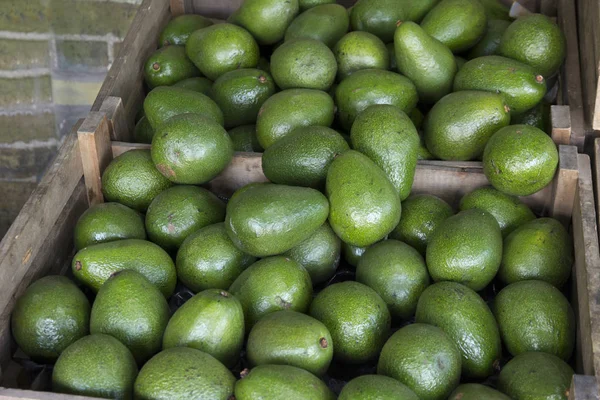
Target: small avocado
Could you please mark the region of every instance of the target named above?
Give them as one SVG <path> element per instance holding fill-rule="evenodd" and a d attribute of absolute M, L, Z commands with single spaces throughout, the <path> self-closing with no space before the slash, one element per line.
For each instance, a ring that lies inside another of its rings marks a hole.
<path fill-rule="evenodd" d="M 154 130 L 145 116 L 143 116 L 136 124 L 134 128 L 133 136 L 136 143 L 143 143 L 150 144 L 154 135 Z"/>
<path fill-rule="evenodd" d="M 401 241 L 409 245 L 418 250 L 421 255 L 425 256 L 426 247 L 435 229 L 445 220 L 454 214 L 451 206 L 443 200 L 435 196 L 427 194 L 410 195 L 402 204 L 402 215 L 399 223 L 390 234 L 390 238 Z"/>
<path fill-rule="evenodd" d="M 109 202 L 93 205 L 83 213 L 76 223 L 74 231 L 75 243 L 75 249 L 79 250 L 90 245 L 124 239 L 146 239 L 146 232 L 144 226 L 144 221 L 141 214 L 121 204 Z"/>
<path fill-rule="evenodd" d="M 418 108 L 414 108 L 408 115 L 413 123 L 415 127 L 417 130 L 421 130 L 424 119 L 425 118 L 423 114 Z"/>
<path fill-rule="evenodd" d="M 223 126 L 200 114 L 183 114 L 172 117 L 158 128 L 152 141 L 151 152 L 152 159 L 157 169 L 167 178 L 174 183 L 195 185 L 206 183 L 214 178 L 229 165 L 234 153 L 232 141 Z"/>
<path fill-rule="evenodd" d="M 289 134 L 296 128 L 304 126 L 324 126 L 328 127 L 332 124 L 334 117 L 334 101 L 326 92 L 309 89 L 288 89 L 275 94 L 268 99 L 259 110 L 256 127 L 257 138 L 261 146 L 266 149 L 278 140 Z"/>
<path fill-rule="evenodd" d="M 352 281 L 348 281 L 330 285 L 317 294 L 310 307 L 310 315 L 323 323 L 332 335 L 334 356 L 340 362 L 351 364 L 360 364 L 376 359 L 390 333 L 391 318 L 386 304 L 374 290 L 363 284 Z"/>
<path fill-rule="evenodd" d="M 538 73 L 547 78 L 557 72 L 565 57 L 566 49 L 566 40 L 563 33 L 557 25 L 546 16 L 541 14 L 533 14 L 520 17 L 509 26 L 504 33 L 497 51 L 499 55 L 520 61 L 533 67 Z"/>
<path fill-rule="evenodd" d="M 124 270 L 115 273 L 103 284 L 97 294 L 93 304 L 90 320 L 90 334 L 107 334 L 112 336 L 128 347 L 139 365 L 143 364 L 161 349 L 162 337 L 170 317 L 169 305 L 158 288 L 151 283 L 141 274 L 133 270 Z"/>
<path fill-rule="evenodd" d="M 255 324 L 249 335 L 246 348 L 248 360 L 252 366 L 268 364 L 277 365 L 289 365 L 301 368 L 318 376 L 324 375 L 328 368 L 333 356 L 333 343 L 330 333 L 323 323 L 307 315 L 288 310 L 284 310 L 268 314 Z"/>
<path fill-rule="evenodd" d="M 297 262 L 289 258 L 281 256 L 263 258 L 256 262 L 243 271 L 233 283 L 228 290 L 239 299 L 244 310 L 246 330 L 248 331 L 263 317 L 276 311 L 285 310 L 297 311 L 303 313 L 307 311 L 312 299 L 312 284 L 308 272 Z"/>
<path fill-rule="evenodd" d="M 135 359 L 127 347 L 113 337 L 105 334 L 95 334 L 81 338 L 63 351 L 53 368 L 52 377 L 52 388 L 54 392 L 85 396 L 128 400 L 132 399 L 133 387 L 138 371 Z"/>
<path fill-rule="evenodd" d="M 189 58 L 203 74 L 211 80 L 215 80 L 226 72 L 242 68 L 255 68 L 259 62 L 260 52 L 258 45 L 250 33 L 241 27 L 232 24 L 222 23 L 197 30 L 190 36 L 186 44 L 186 53 Z"/>
<path fill-rule="evenodd" d="M 543 100 L 534 107 L 529 110 L 522 113 L 511 113 L 511 125 L 519 125 L 521 124 L 533 126 L 547 133 L 551 131 L 550 113 L 551 105 Z"/>
<path fill-rule="evenodd" d="M 176 347 L 164 350 L 155 356 L 144 365 L 140 371 L 134 385 L 134 393 L 135 399 L 146 399 L 150 400 L 167 399 L 183 399 L 198 398 L 220 400 L 227 400 L 232 398 L 236 379 L 231 372 L 221 363 L 209 354 L 193 348 L 185 347 Z"/>
<path fill-rule="evenodd" d="M 396 380 L 386 376 L 376 375 L 363 375 L 353 379 L 345 385 L 339 395 L 338 400 L 420 400 L 415 393 L 405 385 Z"/>
<path fill-rule="evenodd" d="M 205 95 L 209 96 L 210 94 L 213 82 L 207 78 L 203 77 L 192 77 L 194 78 L 189 78 L 179 81 L 172 85 L 172 87 L 177 87 L 193 91 L 199 92 Z"/>
<path fill-rule="evenodd" d="M 256 125 L 243 125 L 234 128 L 228 131 L 228 133 L 231 139 L 233 144 L 233 148 L 235 152 L 258 152 L 262 153 L 264 150 L 258 141 L 256 133 Z"/>
<path fill-rule="evenodd" d="M 382 239 L 391 232 L 400 220 L 401 206 L 397 191 L 387 177 L 384 171 L 366 156 L 354 150 L 350 150 L 335 158 L 328 171 L 326 182 L 326 193 L 330 203 L 329 222 L 336 233 L 344 242 L 357 246 L 364 247 L 372 244 Z"/>
<path fill-rule="evenodd" d="M 253 368 L 250 372 L 246 369 L 241 372 L 242 379 L 237 382 L 235 388 L 235 400 L 254 400 L 258 399 L 281 400 L 299 399 L 308 400 L 334 400 L 336 397 L 323 381 L 307 371 L 293 366 L 285 365 L 261 365 Z"/>
<path fill-rule="evenodd" d="M 490 56 L 495 54 L 499 46 L 501 38 L 511 22 L 507 20 L 499 19 L 488 19 L 487 24 L 487 29 L 484 35 L 478 43 L 474 46 L 471 49 L 467 54 L 467 59 L 473 59 L 485 56 Z M 498 0 L 489 0 L 495 2 Z"/>
<path fill-rule="evenodd" d="M 283 39 L 286 31 L 292 21 L 300 11 L 298 0 L 289 0 L 285 1 L 275 0 L 246 0 L 241 4 L 240 8 L 229 17 L 228 21 L 247 29 L 256 39 L 260 45 L 271 45 L 276 43 Z"/>
<path fill-rule="evenodd" d="M 462 384 L 455 389 L 447 400 L 480 400 L 484 399 L 489 400 L 511 400 L 509 397 L 496 390 L 495 390 L 488 386 L 482 384 L 472 383 L 468 383 L 466 384 Z"/>
<path fill-rule="evenodd" d="M 409 21 L 401 23 L 396 30 L 394 36 L 394 42 L 397 66 L 399 71 L 413 82 L 417 90 L 419 101 L 426 104 L 433 104 L 447 94 L 451 92 L 453 81 L 457 71 L 457 65 L 454 56 L 449 48 L 429 35 L 417 24 Z"/>
<path fill-rule="evenodd" d="M 335 0 L 298 0 L 300 11 L 303 12 L 314 7 L 319 7 L 317 6 L 331 4 L 335 3 Z M 345 7 L 343 11 L 346 11 Z"/>
<path fill-rule="evenodd" d="M 234 194 L 227 205 L 225 225 L 228 235 L 236 246 L 243 251 L 257 257 L 261 257 L 280 254 L 289 250 L 309 238 L 326 221 L 329 211 L 329 205 L 325 196 L 315 189 L 267 183 L 247 185 Z"/>
<path fill-rule="evenodd" d="M 178 250 L 176 261 L 177 276 L 184 285 L 195 293 L 211 288 L 228 289 L 235 279 L 240 275 L 243 270 L 256 261 L 256 258 L 244 253 L 236 247 L 227 235 L 224 223 L 217 223 L 198 230 L 187 237 Z"/>
<path fill-rule="evenodd" d="M 564 295 L 557 289 L 549 283 L 537 280 L 527 280 L 510 284 L 500 291 L 496 297 L 494 304 L 494 312 L 504 344 L 509 352 L 515 356 L 530 351 L 539 351 L 555 355 L 568 361 L 574 348 L 576 324 L 573 309 Z"/>
<path fill-rule="evenodd" d="M 363 69 L 377 69 L 388 70 L 390 66 L 389 53 L 382 40 L 370 33 L 359 31 L 354 31 L 346 34 L 338 41 L 333 50 L 338 64 L 337 79 L 340 81 L 346 78 L 354 72 Z"/>
<path fill-rule="evenodd" d="M 546 399 L 567 400 L 570 386 L 574 373 L 572 368 L 565 362 L 559 358 L 550 354 L 539 352 L 526 352 L 515 357 L 506 364 L 499 374 L 498 385 L 499 390 L 516 400 L 535 399 Z"/>
<path fill-rule="evenodd" d="M 162 31 L 158 42 L 158 46 L 179 45 L 184 47 L 189 37 L 194 31 L 213 25 L 213 21 L 200 15 L 192 14 L 186 14 L 173 18 Z"/>
<path fill-rule="evenodd" d="M 455 282 L 439 282 L 427 287 L 419 299 L 416 312 L 416 322 L 438 326 L 451 338 L 461 352 L 462 358 L 462 375 L 469 378 L 484 378 L 493 374 L 501 356 L 501 345 L 500 334 L 494 316 L 485 302 L 477 293 L 465 286 Z"/>
<path fill-rule="evenodd" d="M 400 329 L 391 336 L 382 349 L 377 368 L 377 374 L 394 378 L 408 387 L 421 399 L 434 400 L 444 400 L 458 384 L 461 376 L 461 354 L 454 343 L 447 334 L 438 327 L 419 323 L 414 323 Z"/>
<path fill-rule="evenodd" d="M 420 160 L 435 160 L 436 158 L 427 148 L 425 142 L 424 134 L 421 132 L 419 132 L 420 140 L 419 147 L 417 151 L 417 159 Z"/>
<path fill-rule="evenodd" d="M 486 211 L 495 218 L 499 225 L 503 238 L 505 238 L 516 229 L 525 224 L 535 219 L 535 215 L 526 204 L 522 203 L 518 197 L 505 194 L 491 187 L 481 187 L 467 194 L 461 199 L 459 207 L 461 211 L 475 208 Z M 505 247 L 502 251 L 506 251 Z"/>
<path fill-rule="evenodd" d="M 510 22 L 513 20 L 509 15 L 510 8 L 498 0 L 479 0 L 484 7 L 488 20 L 504 20 Z"/>
<path fill-rule="evenodd" d="M 156 244 L 144 240 L 134 239 L 126 239 L 89 246 L 77 252 L 72 260 L 72 272 L 76 279 L 97 292 L 108 278 L 114 273 L 125 269 L 129 269 L 139 272 L 143 275 L 162 292 L 165 297 L 169 297 L 173 293 L 176 282 L 176 272 L 174 264 L 170 256 Z"/>
<path fill-rule="evenodd" d="M 157 170 L 152 161 L 150 150 L 142 149 L 137 150 L 131 150 L 124 153 L 113 159 L 102 174 L 102 192 L 107 202 L 118 202 L 137 211 L 145 212 L 148 207 L 154 198 L 164 190 L 172 186 L 172 183 Z"/>
<path fill-rule="evenodd" d="M 181 46 L 166 46 L 158 49 L 148 58 L 144 66 L 144 79 L 150 89 L 159 86 L 168 86 L 187 78 L 196 77 L 200 75 L 200 71 L 196 67 L 186 56 L 185 47 Z"/>
<path fill-rule="evenodd" d="M 424 124 L 424 132 L 426 145 L 430 152 L 440 159 L 445 160 L 456 160 L 465 161 L 477 159 L 481 156 L 490 137 L 501 128 L 510 124 L 510 110 L 501 94 L 482 91 L 466 90 L 449 94 L 436 103 L 426 117 Z"/>
<path fill-rule="evenodd" d="M 370 246 L 363 247 L 355 246 L 342 242 L 342 252 L 344 260 L 352 267 L 357 267 L 359 261 L 366 251 Z"/>
<path fill-rule="evenodd" d="M 510 195 L 525 196 L 532 194 L 542 189 L 552 181 L 558 166 L 558 152 L 555 144 L 547 134 L 537 128 L 527 125 L 511 125 L 498 130 L 488 141 L 483 154 L 483 166 L 485 175 L 493 186 L 500 191 Z"/>
<path fill-rule="evenodd" d="M 11 323 L 12 335 L 21 350 L 33 360 L 46 363 L 55 361 L 66 348 L 89 333 L 90 305 L 88 299 L 72 281 L 63 276 L 50 275 L 37 280 L 29 286 L 23 294 L 17 300 L 11 316 Z"/>
<path fill-rule="evenodd" d="M 187 347 L 200 350 L 214 357 L 226 366 L 232 368 L 237 364 L 244 341 L 244 316 L 241 304 L 236 298 L 226 291 L 221 289 L 208 289 L 197 294 L 183 304 L 173 315 L 167 325 L 162 342 L 164 350 L 174 347 Z"/>
<path fill-rule="evenodd" d="M 351 140 L 353 149 L 364 154 L 385 172 L 388 178 L 395 188 L 401 201 L 409 196 L 413 183 L 417 162 L 417 151 L 420 139 L 417 131 L 409 117 L 396 106 L 381 104 L 369 106 L 357 116 L 351 129 Z"/>
<path fill-rule="evenodd" d="M 502 258 L 502 235 L 496 219 L 486 211 L 478 209 L 469 209 L 461 212 L 444 220 L 432 234 L 426 249 L 426 260 L 430 275 L 434 281 L 452 281 L 461 283 L 476 291 L 481 290 L 488 285 L 497 274 Z"/>
<path fill-rule="evenodd" d="M 331 49 L 346 33 L 349 27 L 349 16 L 346 8 L 338 4 L 319 4 L 305 11 L 293 20 L 287 29 L 285 35 L 285 41 L 289 41 L 295 39 L 312 39 L 321 41 Z M 328 3 L 336 3 L 333 0 Z"/>
<path fill-rule="evenodd" d="M 356 270 L 356 280 L 374 289 L 386 303 L 393 319 L 400 321 L 406 321 L 413 317 L 416 309 L 418 299 L 430 282 L 426 264 L 422 256 L 413 248 L 402 242 L 390 239 L 379 242 L 369 247 L 359 260 Z"/>
<path fill-rule="evenodd" d="M 304 186 L 319 189 L 324 187 L 328 169 L 335 157 L 350 149 L 346 141 L 338 132 L 330 128 L 321 126 L 297 127 L 293 132 L 276 142 L 263 153 L 262 160 L 262 166 L 264 174 L 271 182 L 276 183 L 297 186 Z"/>

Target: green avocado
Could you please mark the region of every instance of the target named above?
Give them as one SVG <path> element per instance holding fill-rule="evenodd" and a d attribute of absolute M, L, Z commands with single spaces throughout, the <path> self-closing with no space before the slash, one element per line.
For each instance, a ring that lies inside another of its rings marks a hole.
<path fill-rule="evenodd" d="M 338 400 L 420 400 L 415 393 L 405 385 L 396 380 L 386 376 L 376 375 L 363 375 L 353 379 L 345 385 L 339 395 Z"/>
<path fill-rule="evenodd" d="M 210 95 L 211 90 L 213 82 L 207 78 L 203 77 L 194 77 L 190 78 L 184 79 L 172 85 L 173 87 L 177 87 L 193 91 L 199 92 L 205 95 Z"/>
<path fill-rule="evenodd" d="M 453 391 L 448 400 L 483 400 L 481 399 L 490 400 L 512 400 L 507 396 L 500 392 L 482 384 L 472 383 L 464 384 L 459 386 Z"/>
<path fill-rule="evenodd" d="M 418 108 L 415 108 L 408 114 L 416 129 L 419 130 L 421 129 L 425 118 L 423 114 Z"/>
<path fill-rule="evenodd" d="M 402 2 L 395 0 L 359 0 L 352 8 L 350 12 L 350 23 L 353 31 L 363 31 L 368 32 L 377 36 L 385 43 L 392 42 L 397 22 L 404 19 L 404 8 Z M 429 0 L 425 3 L 432 2 Z"/>
<path fill-rule="evenodd" d="M 134 128 L 133 136 L 136 143 L 143 143 L 150 144 L 154 135 L 154 130 L 145 116 L 143 116 L 136 124 Z"/>
<path fill-rule="evenodd" d="M 388 50 L 389 60 L 389 70 L 393 72 L 398 72 L 397 62 L 396 59 L 394 43 L 392 42 L 387 44 L 386 45 L 386 49 Z"/>
<path fill-rule="evenodd" d="M 249 335 L 246 349 L 248 360 L 252 366 L 268 364 L 279 365 L 289 365 L 301 368 L 318 376 L 324 375 L 328 368 L 333 356 L 333 343 L 330 333 L 323 323 L 307 315 L 294 311 L 284 310 L 268 314 L 255 324 Z"/>
<path fill-rule="evenodd" d="M 501 355 L 501 345 L 500 334 L 494 316 L 485 302 L 477 293 L 465 286 L 455 282 L 439 282 L 427 287 L 419 299 L 416 312 L 416 322 L 434 325 L 442 329 L 452 340 L 461 352 L 462 360 L 462 375 L 468 378 L 484 378 L 493 374 L 498 365 Z"/>
<path fill-rule="evenodd" d="M 363 247 L 355 246 L 342 242 L 342 252 L 344 260 L 351 266 L 357 267 L 358 263 L 360 259 L 365 253 L 369 246 Z"/>
<path fill-rule="evenodd" d="M 557 289 L 547 282 L 536 280 L 527 280 L 510 284 L 500 291 L 496 297 L 494 304 L 494 312 L 504 344 L 509 352 L 515 356 L 530 351 L 538 351 L 551 354 L 568 361 L 574 349 L 576 324 L 573 309 L 564 295 Z"/>
<path fill-rule="evenodd" d="M 254 36 L 260 45 L 271 45 L 276 43 L 283 39 L 286 31 L 292 21 L 300 11 L 298 0 L 289 0 L 285 1 L 277 0 L 246 0 L 241 4 L 240 8 L 231 15 L 227 20 L 246 29 Z"/>
<path fill-rule="evenodd" d="M 176 45 L 185 46 L 186 43 L 189 37 L 194 31 L 213 25 L 213 22 L 209 19 L 200 15 L 192 14 L 186 14 L 173 18 L 162 31 L 158 41 L 158 46 Z"/>
<path fill-rule="evenodd" d="M 525 112 L 516 114 L 512 112 L 511 119 L 511 124 L 514 125 L 524 124 L 533 126 L 547 133 L 552 131 L 551 130 L 550 113 L 551 105 L 543 100 L 542 100 L 533 108 Z"/>
<path fill-rule="evenodd" d="M 233 143 L 223 126 L 200 114 L 183 114 L 174 116 L 168 120 L 157 129 L 152 142 L 151 153 L 152 159 L 157 169 L 167 178 L 174 183 L 195 185 L 205 183 L 213 179 L 228 166 L 233 156 Z"/>
<path fill-rule="evenodd" d="M 50 275 L 37 280 L 29 286 L 23 294 L 17 300 L 11 315 L 11 323 L 12 335 L 21 350 L 33 360 L 46 363 L 55 361 L 67 347 L 89 333 L 90 304 L 86 297 L 72 281 L 63 276 Z"/>
<path fill-rule="evenodd" d="M 408 387 L 421 399 L 428 400 L 445 400 L 452 390 L 458 385 L 461 374 L 461 354 L 454 343 L 447 334 L 438 327 L 419 323 L 414 323 L 400 329 L 391 336 L 382 349 L 377 368 L 377 374 L 394 378 Z"/>
<path fill-rule="evenodd" d="M 145 81 L 151 89 L 158 86 L 168 86 L 184 79 L 200 76 L 200 72 L 192 62 L 187 58 L 184 46 L 166 46 L 158 49 L 148 58 L 144 66 L 144 75 Z"/>
<path fill-rule="evenodd" d="M 430 152 L 440 159 L 445 160 L 456 160 L 465 161 L 477 159 L 481 156 L 490 137 L 501 128 L 510 124 L 510 112 L 503 96 L 499 94 L 484 91 L 467 90 L 448 94 L 436 103 L 426 117 L 424 124 L 424 130 L 425 142 Z"/>
<path fill-rule="evenodd" d="M 138 365 L 142 365 L 161 349 L 162 337 L 170 317 L 170 310 L 167 302 L 159 289 L 150 282 L 141 274 L 133 270 L 123 270 L 115 273 L 103 284 L 97 294 L 93 304 L 90 320 L 90 334 L 106 334 L 115 337 L 129 349 L 138 363 Z"/>
<path fill-rule="evenodd" d="M 376 36 L 368 32 L 354 31 L 346 34 L 338 41 L 333 50 L 338 64 L 337 78 L 340 81 L 346 78 L 356 71 L 364 69 L 379 69 L 386 70 L 390 69 L 389 53 L 384 43 Z"/>
<path fill-rule="evenodd" d="M 295 39 L 312 39 L 321 41 L 326 45 L 331 48 L 345 35 L 349 27 L 349 18 L 347 10 L 342 5 L 336 4 L 321 4 L 313 7 L 304 12 L 294 19 L 286 30 L 285 37 L 285 41 L 289 41 Z M 330 1 L 330 3 L 335 3 L 335 1 Z"/>
<path fill-rule="evenodd" d="M 303 12 L 309 9 L 323 5 L 331 4 L 335 3 L 335 0 L 298 0 L 300 11 Z M 346 10 L 344 7 L 344 11 L 346 12 Z"/>
<path fill-rule="evenodd" d="M 424 134 L 421 132 L 419 132 L 420 140 L 419 147 L 417 151 L 417 159 L 420 160 L 436 160 L 436 157 L 427 149 L 425 141 Z"/>
<path fill-rule="evenodd" d="M 290 310 L 305 313 L 311 303 L 313 290 L 309 274 L 300 264 L 289 258 L 281 256 L 274 256 L 261 259 L 250 266 L 240 274 L 228 290 L 241 301 L 244 312 L 247 332 L 263 317 L 271 313 L 282 310 Z"/>
<path fill-rule="evenodd" d="M 341 362 L 351 364 L 360 364 L 376 359 L 389 335 L 391 323 L 391 318 L 386 304 L 374 290 L 363 284 L 352 281 L 348 281 L 328 286 L 317 294 L 310 307 L 310 315 L 323 323 L 331 334 L 335 359 Z"/>
<path fill-rule="evenodd" d="M 502 36 L 510 24 L 510 21 L 501 19 L 488 19 L 487 24 L 487 29 L 484 35 L 478 43 L 474 46 L 471 49 L 467 54 L 467 59 L 474 59 L 480 57 L 494 55 L 499 47 L 500 41 Z M 490 0 L 494 2 L 498 0 Z"/>
<path fill-rule="evenodd" d="M 163 349 L 168 349 L 174 347 L 188 347 L 200 350 L 212 356 L 228 367 L 234 367 L 238 362 L 244 339 L 244 315 L 240 301 L 229 293 L 221 289 L 208 289 L 197 294 L 183 304 L 173 315 L 169 321 L 162 340 Z"/>
<path fill-rule="evenodd" d="M 457 67 L 458 70 L 462 69 L 462 67 L 466 64 L 467 60 L 464 58 L 459 56 L 455 56 L 455 59 Z"/>
<path fill-rule="evenodd" d="M 72 262 L 72 272 L 76 279 L 97 292 L 108 278 L 116 272 L 129 269 L 139 272 L 143 275 L 162 292 L 165 297 L 169 297 L 174 292 L 176 281 L 176 272 L 174 264 L 170 256 L 156 244 L 144 240 L 134 239 L 127 239 L 98 244 L 87 247 L 76 253 Z"/>
<path fill-rule="evenodd" d="M 479 0 L 484 7 L 488 20 L 503 20 L 511 22 L 513 20 L 509 15 L 510 8 L 498 0 Z"/>
<path fill-rule="evenodd" d="M 127 400 L 132 399 L 133 387 L 138 371 L 135 359 L 127 347 L 113 337 L 105 334 L 95 334 L 81 338 L 66 349 L 61 355 L 54 366 L 52 374 L 52 388 L 54 392 L 85 396 Z"/>
<path fill-rule="evenodd" d="M 228 131 L 228 133 L 232 141 L 234 151 L 239 152 L 263 152 L 264 150 L 258 141 L 256 133 L 256 125 L 243 125 L 234 128 Z"/>
<path fill-rule="evenodd" d="M 225 204 L 217 197 L 206 189 L 194 186 L 179 185 L 168 189 L 157 195 L 147 210 L 145 221 L 146 229 L 148 233 L 149 240 L 159 245 L 167 251 L 176 251 L 189 235 L 208 225 L 224 221 L 225 215 Z"/>

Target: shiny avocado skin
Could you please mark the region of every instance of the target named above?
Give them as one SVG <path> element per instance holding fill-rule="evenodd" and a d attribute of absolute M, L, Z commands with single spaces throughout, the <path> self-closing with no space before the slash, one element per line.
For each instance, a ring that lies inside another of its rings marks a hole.
<path fill-rule="evenodd" d="M 154 131 L 148 120 L 145 116 L 142 116 L 136 124 L 134 128 L 133 136 L 136 143 L 143 143 L 150 144 L 154 135 Z"/>
<path fill-rule="evenodd" d="M 285 41 L 301 38 L 309 38 L 321 41 L 331 48 L 345 35 L 349 27 L 349 17 L 346 8 L 338 4 L 321 4 L 311 8 L 295 18 L 286 30 Z"/>
<path fill-rule="evenodd" d="M 173 87 L 177 87 L 198 92 L 208 96 L 210 95 L 211 90 L 213 82 L 207 78 L 203 77 L 192 77 L 179 81 L 172 85 Z"/>
<path fill-rule="evenodd" d="M 389 53 L 383 42 L 378 37 L 367 32 L 356 31 L 348 33 L 338 41 L 333 50 L 338 64 L 338 70 L 337 79 L 340 81 L 346 78 L 356 71 L 363 69 L 377 69 L 388 70 L 390 65 L 389 57 Z"/>
<path fill-rule="evenodd" d="M 396 399 L 407 400 L 419 400 L 416 394 L 405 385 L 394 379 L 386 376 L 378 375 L 363 375 L 353 379 L 345 385 L 339 395 L 338 400 L 392 400 Z"/>
<path fill-rule="evenodd" d="M 510 24 L 512 22 L 501 19 L 488 19 L 486 32 L 479 42 L 474 46 L 470 50 L 467 54 L 467 59 L 474 59 L 480 57 L 494 55 L 499 46 L 501 38 L 503 34 Z M 494 2 L 498 0 L 490 0 Z"/>
<path fill-rule="evenodd" d="M 170 45 L 176 45 L 185 46 L 188 38 L 195 31 L 214 24 L 210 19 L 209 19 L 200 15 L 192 14 L 186 14 L 173 18 L 162 31 L 158 43 L 159 47 Z"/>
<path fill-rule="evenodd" d="M 246 0 L 242 4 L 228 19 L 228 21 L 244 28 L 252 34 L 260 45 L 271 45 L 276 43 L 283 39 L 287 28 L 299 12 L 300 9 L 298 0 L 290 0 L 286 1 L 276 0 Z"/>
<path fill-rule="evenodd" d="M 255 152 L 262 153 L 264 150 L 258 142 L 256 134 L 256 125 L 243 125 L 230 129 L 228 132 L 233 144 L 234 151 L 239 152 Z"/>
<path fill-rule="evenodd" d="M 490 400 L 512 400 L 508 396 L 498 391 L 491 388 L 491 387 L 480 384 L 472 383 L 464 384 L 459 386 L 453 391 L 448 400 L 479 400 L 483 399 Z"/>
<path fill-rule="evenodd" d="M 166 46 L 155 51 L 146 62 L 144 66 L 144 73 L 145 81 L 151 89 L 158 86 L 168 86 L 184 79 L 200 76 L 200 72 L 192 62 L 186 57 L 184 46 Z"/>

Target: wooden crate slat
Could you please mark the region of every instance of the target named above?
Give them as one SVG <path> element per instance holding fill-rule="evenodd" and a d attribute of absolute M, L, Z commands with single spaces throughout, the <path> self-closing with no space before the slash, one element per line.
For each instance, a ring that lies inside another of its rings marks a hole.
<path fill-rule="evenodd" d="M 554 142 L 561 145 L 569 145 L 571 138 L 571 120 L 570 107 L 563 105 L 551 105 L 551 125 L 552 127 L 551 136 Z"/>
<path fill-rule="evenodd" d="M 133 141 L 133 136 L 129 127 L 127 115 L 122 99 L 119 97 L 109 96 L 104 99 L 101 105 L 99 111 L 105 114 L 109 123 L 110 135 L 110 139 L 114 141 Z"/>
<path fill-rule="evenodd" d="M 596 381 L 593 376 L 578 375 L 574 375 L 572 381 L 571 386 L 569 390 L 568 400 L 598 400 L 598 386 Z"/>
<path fill-rule="evenodd" d="M 0 400 L 98 400 L 98 398 L 94 398 L 85 396 L 79 396 L 64 394 L 48 392 L 43 392 L 26 390 L 12 389 L 0 389 Z"/>
<path fill-rule="evenodd" d="M 579 174 L 579 170 L 577 149 L 573 146 L 569 146 L 559 145 L 559 168 L 553 183 L 553 190 L 552 203 L 550 215 L 560 221 L 566 226 L 570 225 L 571 215 L 574 204 Z"/>
<path fill-rule="evenodd" d="M 584 105 L 586 120 L 594 130 L 600 130 L 600 83 L 598 78 L 600 75 L 600 30 L 598 27 L 598 21 L 600 21 L 600 5 L 597 0 L 577 0 L 577 13 L 580 45 L 579 48 L 580 59 L 582 70 L 582 81 Z"/>
<path fill-rule="evenodd" d="M 102 173 L 112 159 L 112 151 L 110 141 L 109 123 L 104 113 L 91 111 L 77 132 L 85 182 L 88 189 L 88 198 L 90 205 L 101 204 L 104 200 L 102 192 L 101 179 Z"/>

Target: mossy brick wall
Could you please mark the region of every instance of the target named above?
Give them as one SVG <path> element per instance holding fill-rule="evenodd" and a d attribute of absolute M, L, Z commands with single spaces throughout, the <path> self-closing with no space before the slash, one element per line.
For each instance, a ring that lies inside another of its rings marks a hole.
<path fill-rule="evenodd" d="M 117 52 L 141 0 L 0 0 L 0 192 L 2 196 L 0 203 L 0 234 L 1 238 L 56 154 L 58 148 L 76 120 L 86 115 Z"/>

